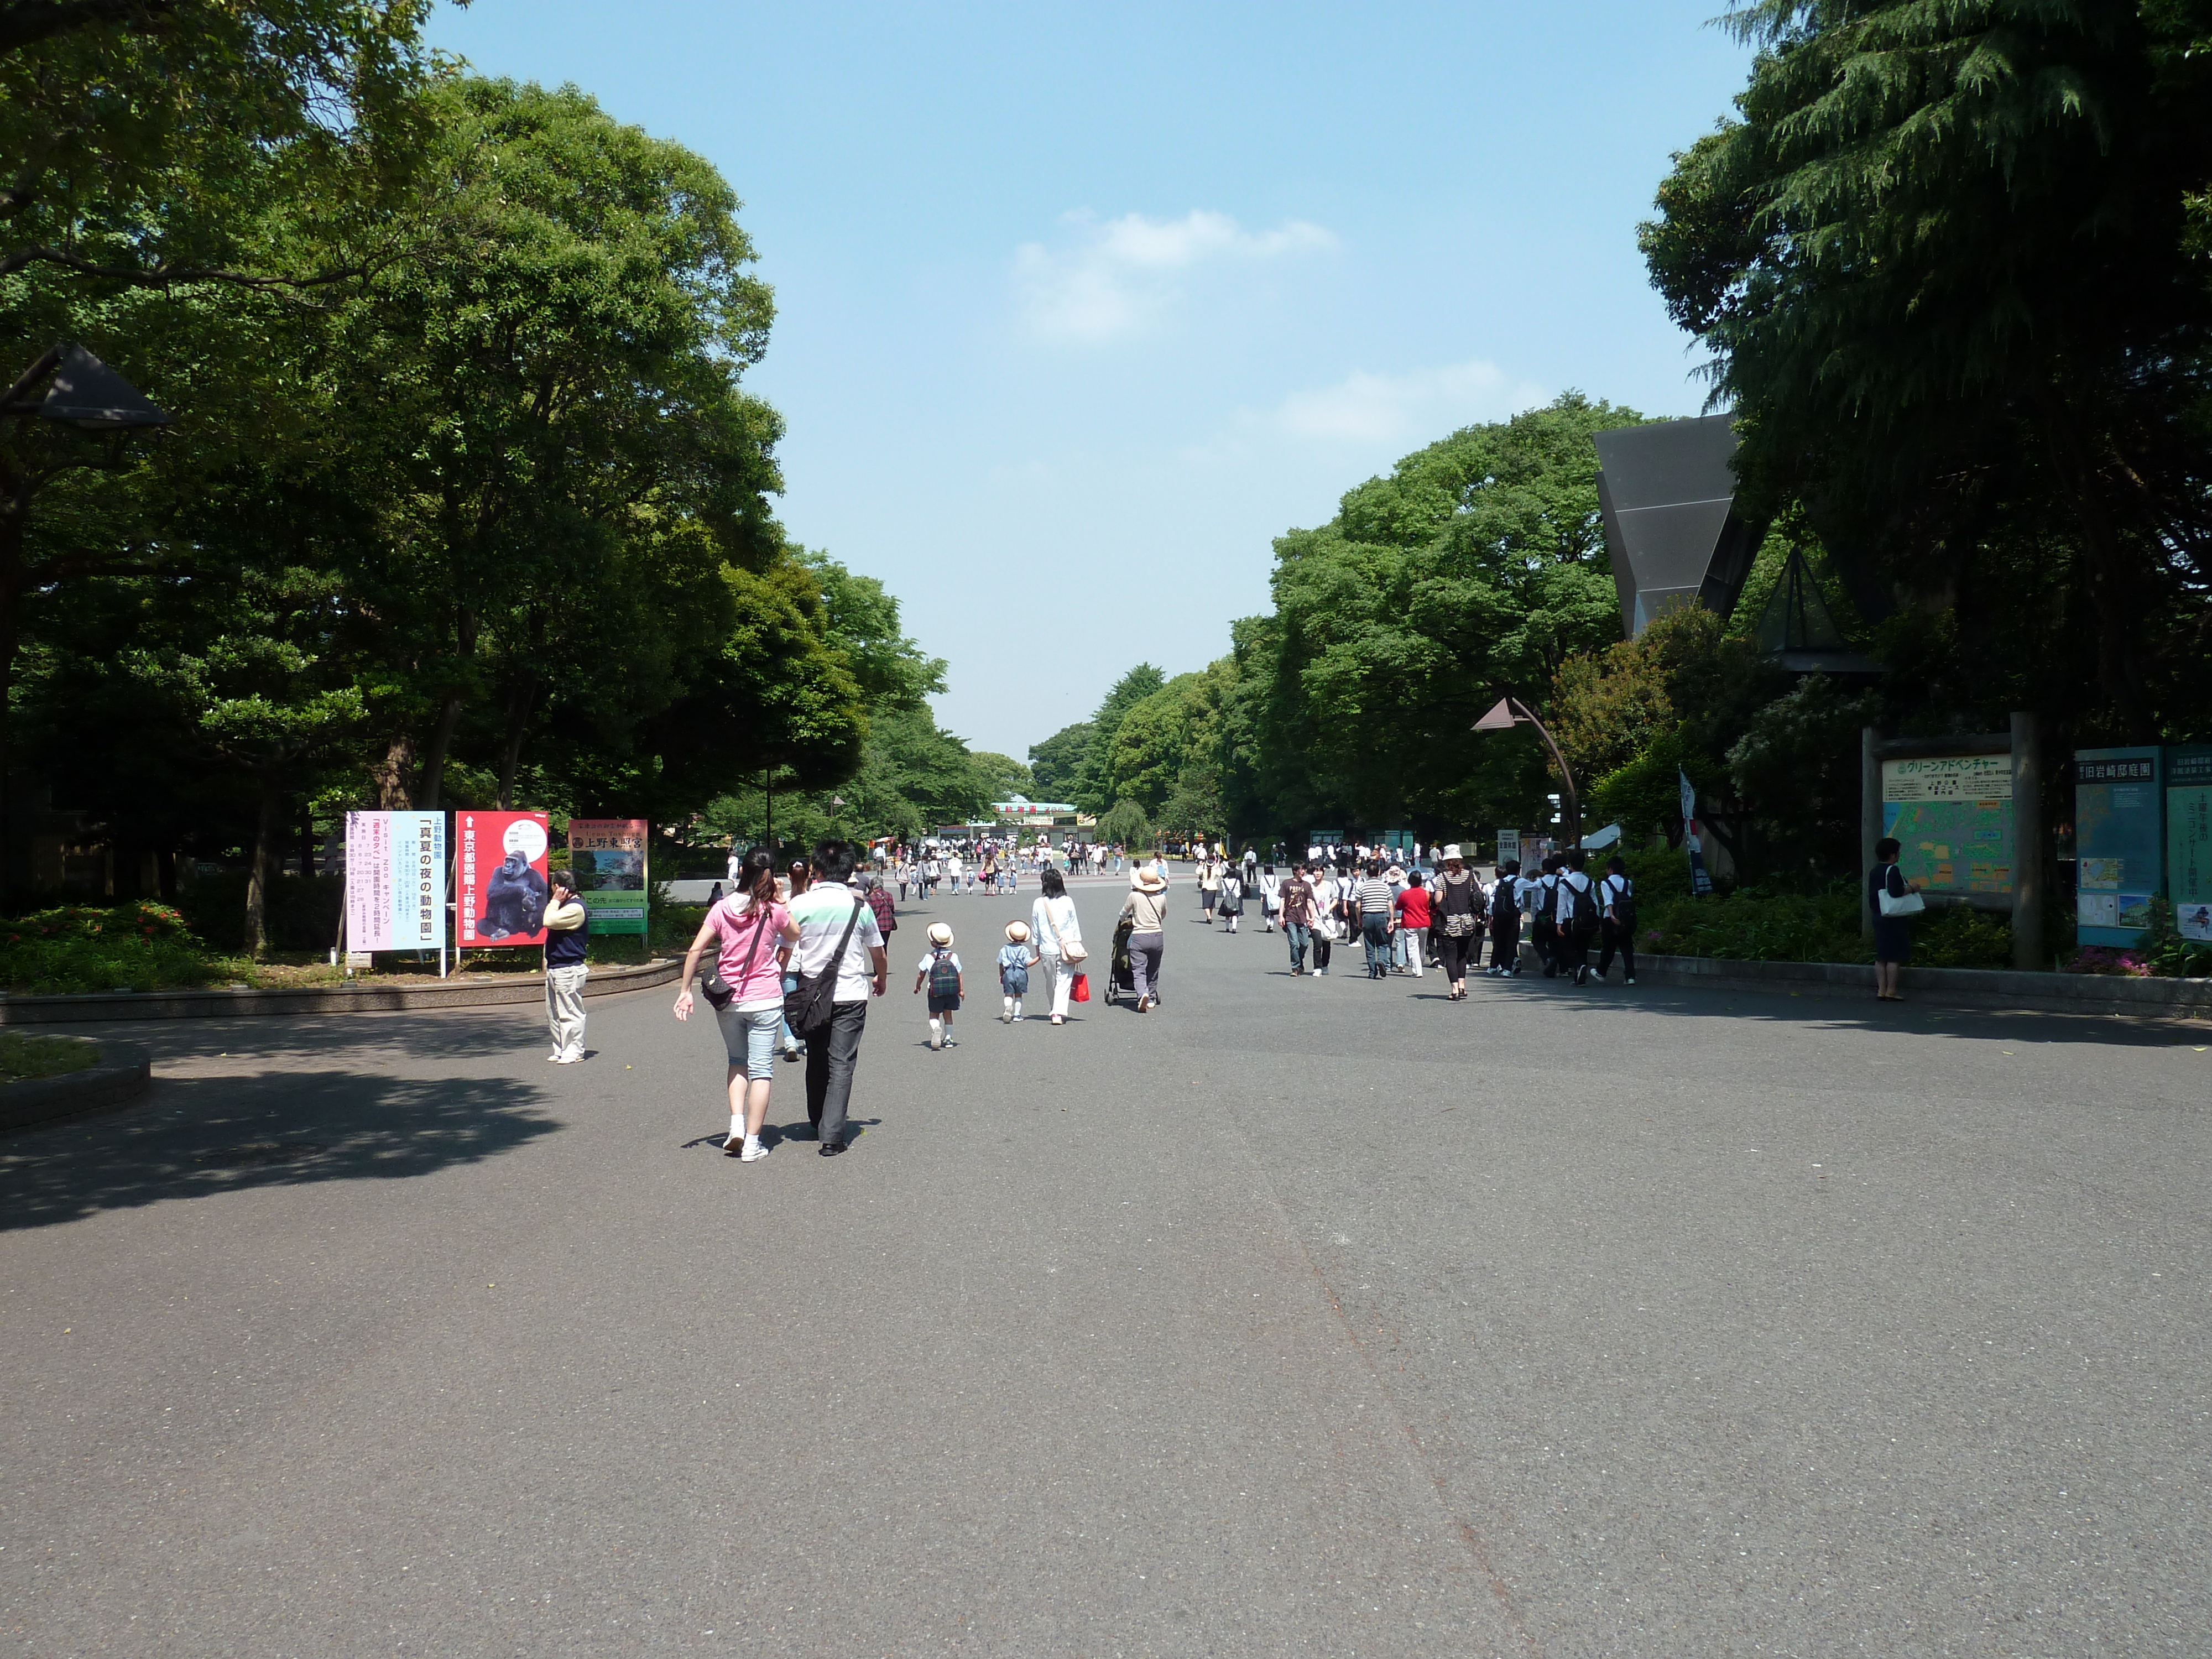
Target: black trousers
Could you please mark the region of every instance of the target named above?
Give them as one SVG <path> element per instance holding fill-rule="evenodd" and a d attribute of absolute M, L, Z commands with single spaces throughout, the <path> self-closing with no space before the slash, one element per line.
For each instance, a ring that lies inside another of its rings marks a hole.
<path fill-rule="evenodd" d="M 1471 954 L 1479 958 L 1481 939 L 1480 933 L 1470 933 L 1455 937 L 1449 933 L 1432 930 L 1431 938 L 1437 947 L 1443 970 L 1448 979 L 1455 982 L 1464 979 Z"/>
<path fill-rule="evenodd" d="M 1559 931 L 1554 922 L 1539 915 L 1533 921 L 1532 940 L 1537 957 L 1543 964 L 1545 977 L 1553 976 L 1560 969 L 1557 950 Z"/>
<path fill-rule="evenodd" d="M 1516 965 L 1521 931 L 1519 912 L 1513 912 L 1502 921 L 1493 917 L 1490 929 L 1492 944 L 1491 963 L 1494 969 L 1510 970 Z"/>
<path fill-rule="evenodd" d="M 1571 975 L 1588 966 L 1588 957 L 1593 930 L 1587 927 L 1555 927 L 1553 949 L 1553 960 L 1561 975 Z"/>
<path fill-rule="evenodd" d="M 834 1003 L 828 1023 L 797 1033 L 806 1043 L 805 1083 L 809 1118 L 823 1144 L 841 1141 L 844 1135 L 850 1093 L 868 1006 L 866 1000 Z"/>
<path fill-rule="evenodd" d="M 1622 959 L 1626 976 L 1632 978 L 1635 975 L 1634 931 L 1632 927 L 1624 926 L 1608 919 L 1602 922 L 1602 939 L 1597 970 L 1601 978 L 1607 972 L 1617 949 Z"/>

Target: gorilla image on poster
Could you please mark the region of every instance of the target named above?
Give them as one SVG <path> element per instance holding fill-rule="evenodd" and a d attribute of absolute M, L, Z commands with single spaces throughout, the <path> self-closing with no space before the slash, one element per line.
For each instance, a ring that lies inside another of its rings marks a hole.
<path fill-rule="evenodd" d="M 541 931 L 550 885 L 519 849 L 510 851 L 491 876 L 486 887 L 484 908 L 477 930 L 482 938 L 495 939 L 519 934 L 534 934 Z"/>

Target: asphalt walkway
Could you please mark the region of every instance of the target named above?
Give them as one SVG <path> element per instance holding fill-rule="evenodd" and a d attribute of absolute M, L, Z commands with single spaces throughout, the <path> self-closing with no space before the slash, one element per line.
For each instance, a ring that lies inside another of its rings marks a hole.
<path fill-rule="evenodd" d="M 677 1026 L 661 990 L 592 1004 L 588 1065 L 556 1069 L 527 1011 L 149 1024 L 160 1081 L 136 1109 L 0 1142 L 0 1626 L 23 1655 L 1352 1655 L 2201 1654 L 2212 1645 L 2208 1537 L 2207 1032 L 1679 990 L 1481 982 L 1464 1006 L 1418 980 L 1289 979 L 1280 938 L 1175 922 L 1158 1014 L 1091 1006 L 1068 1027 L 998 1024 L 988 966 L 1018 899 L 949 896 L 902 914 L 889 998 L 872 1009 L 845 1158 L 793 1139 L 750 1167 L 720 1156 L 720 1053 L 709 1021 Z M 913 967 L 933 919 L 954 923 L 975 996 L 951 1052 L 930 1054 Z M 771 1124 L 804 1123 L 798 1066 L 781 1066 Z M 1102 955 L 1118 888 L 1078 892 Z"/>

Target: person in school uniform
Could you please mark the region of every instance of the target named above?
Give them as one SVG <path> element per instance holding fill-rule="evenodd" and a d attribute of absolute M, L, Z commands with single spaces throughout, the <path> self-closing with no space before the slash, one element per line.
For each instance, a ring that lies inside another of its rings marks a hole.
<path fill-rule="evenodd" d="M 1554 900 L 1554 952 L 1559 972 L 1576 985 L 1587 984 L 1589 975 L 1588 956 L 1590 942 L 1596 930 L 1599 908 L 1595 883 L 1587 872 L 1587 854 L 1578 847 L 1566 855 L 1565 867 L 1557 874 Z"/>
<path fill-rule="evenodd" d="M 1486 975 L 1498 978 L 1519 975 L 1518 952 L 1525 902 L 1518 860 L 1503 862 L 1490 896 L 1490 932 L 1492 941 L 1492 962 Z"/>
<path fill-rule="evenodd" d="M 1623 859 L 1616 855 L 1608 861 L 1607 873 L 1599 884 L 1601 938 L 1601 951 L 1595 974 L 1600 981 L 1605 981 L 1617 950 L 1623 961 L 1626 985 L 1636 984 L 1634 941 L 1637 916 L 1634 888 Z"/>

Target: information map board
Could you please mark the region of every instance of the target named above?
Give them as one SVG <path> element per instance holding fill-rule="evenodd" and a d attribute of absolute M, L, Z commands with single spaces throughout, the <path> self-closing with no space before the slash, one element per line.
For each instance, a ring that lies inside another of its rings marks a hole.
<path fill-rule="evenodd" d="M 2012 895 L 2014 854 L 2012 759 L 2009 756 L 1984 754 L 1890 760 L 1882 762 L 1882 833 L 1900 842 L 1899 861 L 1906 880 L 1933 894 Z"/>
<path fill-rule="evenodd" d="M 2166 872 L 2177 929 L 2185 939 L 2212 943 L 2212 744 L 2170 747 L 2166 753 Z"/>
<path fill-rule="evenodd" d="M 2148 924 L 2151 898 L 2163 888 L 2160 799 L 2161 750 L 2154 746 L 2078 750 L 2075 756 L 2075 848 L 2077 858 L 2077 939 L 2083 945 L 2115 947 L 2136 944 Z"/>
<path fill-rule="evenodd" d="M 568 826 L 571 869 L 594 934 L 643 934 L 647 933 L 647 820 L 589 820 L 572 817 Z"/>

